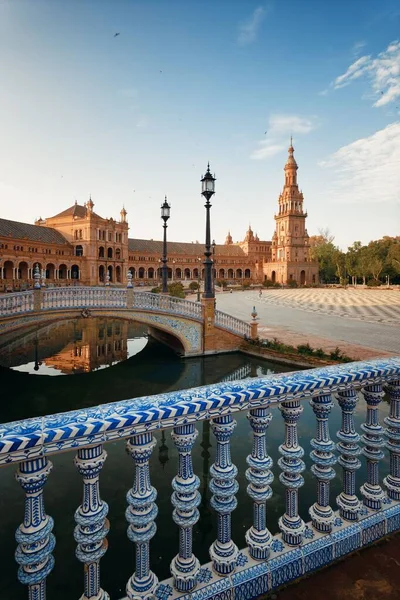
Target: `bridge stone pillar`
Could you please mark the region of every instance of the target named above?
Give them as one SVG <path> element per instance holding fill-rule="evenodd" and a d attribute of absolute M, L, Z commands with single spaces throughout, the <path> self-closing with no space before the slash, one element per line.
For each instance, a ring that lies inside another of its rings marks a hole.
<path fill-rule="evenodd" d="M 42 310 L 41 309 L 42 293 L 41 288 L 36 288 L 33 290 L 34 300 L 34 304 L 33 308 L 34 312 L 38 312 Z"/>
<path fill-rule="evenodd" d="M 204 319 L 203 338 L 203 353 L 212 352 L 218 349 L 218 339 L 217 334 L 215 328 L 215 298 L 206 298 L 202 297 L 201 301 L 203 308 Z"/>
<path fill-rule="evenodd" d="M 133 287 L 128 287 L 127 290 L 127 306 L 125 306 L 129 309 L 132 309 L 134 304 L 134 291 Z"/>

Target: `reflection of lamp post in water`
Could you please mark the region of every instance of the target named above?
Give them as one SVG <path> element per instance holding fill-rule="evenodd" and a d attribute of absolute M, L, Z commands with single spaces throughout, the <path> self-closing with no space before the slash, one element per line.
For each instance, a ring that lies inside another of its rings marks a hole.
<path fill-rule="evenodd" d="M 165 430 L 161 430 L 161 444 L 159 448 L 159 461 L 161 464 L 163 469 L 165 468 L 165 464 L 169 461 L 168 452 L 168 448 L 165 442 L 166 442 L 165 435 Z"/>
<path fill-rule="evenodd" d="M 34 341 L 34 370 L 37 371 L 38 371 L 41 364 L 40 360 L 39 362 L 38 349 L 38 333 L 36 329 L 36 333 Z"/>

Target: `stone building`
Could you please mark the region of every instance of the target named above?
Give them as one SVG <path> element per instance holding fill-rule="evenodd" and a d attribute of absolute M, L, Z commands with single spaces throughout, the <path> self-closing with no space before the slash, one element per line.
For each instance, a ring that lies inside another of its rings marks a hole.
<path fill-rule="evenodd" d="M 163 242 L 128 237 L 127 211 L 122 207 L 119 220 L 104 218 L 95 213 L 93 200 L 89 198 L 85 205 L 76 204 L 53 217 L 36 220 L 35 225 L 0 219 L 0 289 L 5 291 L 26 289 L 32 287 L 35 264 L 39 266 L 44 285 L 103 285 L 108 281 L 113 285 L 126 285 L 128 269 L 132 272 L 135 284 L 155 286 L 160 283 Z M 261 240 L 249 227 L 242 242 L 234 243 L 229 232 L 224 244 L 217 244 L 214 248 L 214 278 L 242 284 L 244 280 L 260 284 L 267 279 L 284 284 L 294 280 L 301 284 L 318 283 L 318 264 L 310 261 L 308 235 L 305 225 L 307 214 L 303 208 L 303 195 L 297 184 L 297 164 L 293 156 L 294 150 L 291 143 L 285 168 L 285 183 L 278 202 L 278 211 L 275 215 L 276 227 L 272 240 Z M 168 242 L 168 275 L 170 281 L 199 281 L 204 279 L 204 244 L 194 243 Z"/>

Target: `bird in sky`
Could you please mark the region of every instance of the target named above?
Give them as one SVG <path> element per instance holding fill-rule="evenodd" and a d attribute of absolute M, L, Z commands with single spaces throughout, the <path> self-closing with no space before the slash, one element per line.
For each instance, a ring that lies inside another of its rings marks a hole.
<path fill-rule="evenodd" d="M 116 37 L 120 35 L 120 32 L 116 32 L 118 33 L 115 33 L 113 37 L 115 38 Z"/>
<path fill-rule="evenodd" d="M 264 133 L 266 136 L 267 132 L 267 131 L 265 131 Z"/>

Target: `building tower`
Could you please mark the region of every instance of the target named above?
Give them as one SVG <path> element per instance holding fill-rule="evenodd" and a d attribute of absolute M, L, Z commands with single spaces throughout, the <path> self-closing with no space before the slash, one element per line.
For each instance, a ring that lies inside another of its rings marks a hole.
<path fill-rule="evenodd" d="M 272 241 L 272 247 L 271 262 L 266 265 L 267 278 L 275 282 L 285 284 L 295 280 L 298 284 L 316 283 L 318 275 L 318 264 L 309 261 L 309 238 L 306 227 L 307 212 L 303 210 L 303 195 L 298 186 L 297 179 L 298 166 L 294 157 L 294 150 L 291 138 L 288 153 L 288 158 L 284 168 L 285 176 L 284 186 L 278 201 L 278 212 L 275 216 L 276 226 Z"/>

